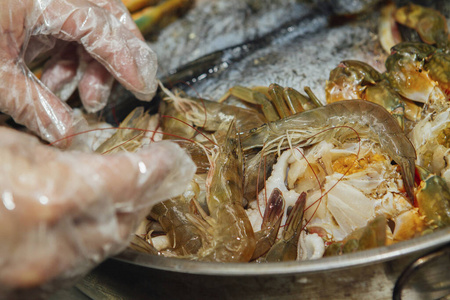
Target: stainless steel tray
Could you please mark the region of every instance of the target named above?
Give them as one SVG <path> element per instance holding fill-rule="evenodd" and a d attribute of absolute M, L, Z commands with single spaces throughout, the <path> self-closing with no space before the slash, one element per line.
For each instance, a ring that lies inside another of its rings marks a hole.
<path fill-rule="evenodd" d="M 154 256 L 128 250 L 102 264 L 81 281 L 77 286 L 82 291 L 93 299 L 393 299 L 437 299 L 450 295 L 450 228 L 421 237 L 389 246 L 336 257 L 325 258 L 313 261 L 262 264 L 250 263 L 206 263 Z"/>
<path fill-rule="evenodd" d="M 262 264 L 250 263 L 233 263 L 227 264 L 196 262 L 148 255 L 128 250 L 102 264 L 76 286 L 93 299 L 392 299 L 438 299 L 450 294 L 450 227 L 431 234 L 389 246 L 336 257 L 332 257 L 311 261 Z M 376 25 L 370 23 L 377 19 L 376 10 L 365 18 L 337 26 L 330 23 L 330 12 L 312 10 L 303 14 L 299 20 L 291 20 L 280 27 L 257 39 L 237 45 L 232 45 L 202 57 L 184 67 L 165 74 L 164 82 L 168 85 L 186 81 L 195 86 L 195 93 L 213 97 L 220 95 L 234 84 L 251 85 L 268 85 L 271 81 L 299 89 L 309 85 L 316 92 L 323 87 L 329 71 L 343 59 L 353 58 L 358 59 L 370 58 L 376 60 L 376 52 L 368 52 L 373 44 L 372 34 Z M 117 92 L 116 107 L 124 115 L 136 105 L 143 105 L 122 92 Z M 450 5 L 444 1 L 437 1 L 447 9 L 446 13 L 448 18 Z M 162 40 L 159 49 L 170 49 Z"/>

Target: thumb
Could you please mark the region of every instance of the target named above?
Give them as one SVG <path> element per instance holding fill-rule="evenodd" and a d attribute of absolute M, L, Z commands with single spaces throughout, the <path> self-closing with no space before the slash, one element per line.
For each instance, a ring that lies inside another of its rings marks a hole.
<path fill-rule="evenodd" d="M 125 247 L 130 234 L 138 222 L 137 217 L 146 209 L 157 202 L 180 193 L 195 174 L 195 165 L 178 145 L 168 142 L 155 143 L 135 154 L 123 153 L 106 156 L 91 153 L 65 152 L 39 143 L 36 138 L 5 128 L 0 128 L 0 190 L 4 191 L 0 209 L 0 235 L 2 239 L 0 246 L 0 292 L 20 287 L 31 287 L 54 281 L 64 282 L 87 272 L 107 256 L 116 253 Z"/>

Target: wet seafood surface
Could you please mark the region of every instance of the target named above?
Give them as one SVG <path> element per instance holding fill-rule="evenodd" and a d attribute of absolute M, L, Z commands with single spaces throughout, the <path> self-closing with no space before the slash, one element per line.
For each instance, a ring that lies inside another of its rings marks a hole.
<path fill-rule="evenodd" d="M 345 133 L 342 140 L 334 136 L 328 140 L 320 142 L 327 120 L 315 122 L 314 129 L 301 128 L 304 140 L 309 140 L 311 132 L 318 133 L 317 142 L 290 146 L 292 152 L 301 151 L 312 163 L 300 157 L 289 157 L 278 150 L 277 159 L 284 167 L 273 166 L 276 183 L 258 196 L 279 206 L 275 209 L 271 205 L 252 202 L 244 191 L 244 206 L 257 237 L 255 254 L 267 251 L 259 249 L 262 244 L 273 245 L 280 222 L 286 227 L 278 232 L 278 243 L 262 261 L 278 261 L 294 257 L 308 259 L 353 252 L 410 239 L 427 230 L 430 221 L 439 227 L 447 226 L 450 210 L 447 204 L 443 204 L 444 215 L 424 216 L 418 211 L 431 208 L 426 199 L 439 188 L 446 189 L 444 181 L 425 171 L 419 171 L 423 183 L 413 185 L 415 151 L 407 136 L 417 120 L 403 119 L 404 103 L 394 102 L 391 112 L 399 122 L 398 131 L 406 141 L 398 151 L 392 148 L 379 150 L 380 140 L 368 141 L 362 126 L 370 124 L 350 112 L 351 117 L 331 116 L 327 119 L 343 120 L 344 124 L 353 117 L 358 120 L 349 123 L 357 135 Z M 178 85 L 190 97 L 209 99 L 216 101 L 236 86 L 251 87 L 260 86 L 269 87 L 265 94 L 275 93 L 275 83 L 282 87 L 291 87 L 303 93 L 304 88 L 309 87 L 323 106 L 327 103 L 325 87 L 331 70 L 350 66 L 359 67 L 349 61 L 362 61 L 381 74 L 393 72 L 385 62 L 393 56 L 382 47 L 378 30 L 383 5 L 375 1 L 367 1 L 364 12 L 357 4 L 348 12 L 325 1 L 294 1 L 258 2 L 250 1 L 198 1 L 196 7 L 181 20 L 163 30 L 159 39 L 151 44 L 159 56 L 160 76 L 166 86 Z M 181 247 L 176 234 L 168 240 L 175 239 L 177 247 L 167 250 L 168 241 L 147 231 L 147 236 L 156 246 L 148 252 L 200 260 L 214 260 L 209 239 L 216 234 L 217 223 L 208 215 L 211 211 L 186 193 L 149 219 L 164 219 L 174 212 L 174 205 L 182 205 L 184 212 L 175 218 L 184 224 L 194 223 L 196 229 L 185 236 L 193 247 Z M 275 132 L 275 128 L 290 117 L 267 125 L 277 139 L 284 134 L 287 141 L 292 138 L 296 128 L 289 132 Z M 365 215 L 355 221 L 341 206 L 356 206 L 355 211 L 366 205 Z M 447 19 L 450 15 L 450 3 L 436 0 L 433 4 Z M 249 155 L 246 137 L 257 132 L 260 128 L 248 132 L 240 131 L 245 155 Z M 283 180 L 283 175 L 275 175 L 277 167 L 284 174 L 298 168 L 296 178 Z M 305 227 L 288 226 L 291 219 L 303 219 L 305 210 Z M 287 195 L 281 204 L 277 197 L 269 194 L 279 188 Z M 430 107 L 424 106 L 424 112 L 429 113 L 443 108 L 433 102 Z M 356 176 L 346 170 L 356 163 L 361 167 Z M 408 148 L 408 163 L 398 161 L 395 156 L 403 156 Z M 361 206 L 347 199 L 347 193 L 361 200 Z M 388 114 L 377 121 L 397 123 Z M 388 84 L 385 77 L 375 80 L 382 88 Z M 245 251 L 246 261 L 254 246 L 253 240 Z M 176 103 L 180 99 L 176 91 L 168 100 Z M 197 178 L 193 185 L 202 186 L 206 180 Z M 194 126 L 202 127 L 207 121 L 197 120 Z M 391 136 L 392 125 L 381 130 Z M 284 182 L 291 180 L 289 190 L 283 190 Z M 303 186 L 308 188 L 308 196 L 301 195 Z M 240 260 L 237 256 L 232 255 L 229 261 Z M 205 103 L 188 105 L 204 107 Z M 359 144 L 344 144 L 359 140 Z M 376 241 L 367 242 L 371 235 Z M 447 198 L 439 203 L 450 203 Z M 292 208 L 296 215 L 289 215 Z M 260 149 L 269 149 L 261 144 Z M 400 47 L 396 52 L 405 51 Z"/>

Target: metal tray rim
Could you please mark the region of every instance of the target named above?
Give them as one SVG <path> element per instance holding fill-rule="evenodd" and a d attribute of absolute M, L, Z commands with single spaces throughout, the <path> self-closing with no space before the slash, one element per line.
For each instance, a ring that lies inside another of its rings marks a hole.
<path fill-rule="evenodd" d="M 171 258 L 147 254 L 128 249 L 112 258 L 113 259 L 147 268 L 190 274 L 220 276 L 284 275 L 295 274 L 303 274 L 357 267 L 398 259 L 408 255 L 413 255 L 417 253 L 417 257 L 436 248 L 446 245 L 450 245 L 450 228 L 445 228 L 427 235 L 391 245 L 344 255 L 340 256 L 322 258 L 317 260 L 273 263 L 264 264 L 252 263 L 228 263 L 202 262 L 176 258 Z"/>

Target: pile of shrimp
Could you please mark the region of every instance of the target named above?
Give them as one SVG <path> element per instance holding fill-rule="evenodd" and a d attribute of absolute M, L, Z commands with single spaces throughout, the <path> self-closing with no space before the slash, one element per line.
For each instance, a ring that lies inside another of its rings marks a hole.
<path fill-rule="evenodd" d="M 445 18 L 437 11 L 411 4 L 400 8 L 389 6 L 384 9 L 380 25 L 380 42 L 390 54 L 386 60 L 386 72 L 380 73 L 366 63 L 352 60 L 344 61 L 331 71 L 325 87 L 326 104 L 322 103 L 309 88 L 305 87 L 306 94 L 274 84 L 269 87 L 234 87 L 218 101 L 188 97 L 181 91 L 167 89 L 161 85 L 162 102 L 159 113 L 151 116 L 141 108 L 136 108 L 101 145 L 95 145 L 96 151 L 104 154 L 119 151 L 135 151 L 144 145 L 163 139 L 171 139 L 190 154 L 197 166 L 197 173 L 183 194 L 155 205 L 137 231 L 129 246 L 136 250 L 157 255 L 203 261 L 230 262 L 267 262 L 317 259 L 325 256 L 338 255 L 392 244 L 426 234 L 450 225 L 450 144 L 449 140 L 450 116 L 449 94 L 450 62 L 450 46 Z M 395 24 L 418 32 L 422 42 L 401 41 L 389 31 Z M 243 101 L 239 106 L 232 105 L 237 101 Z"/>

